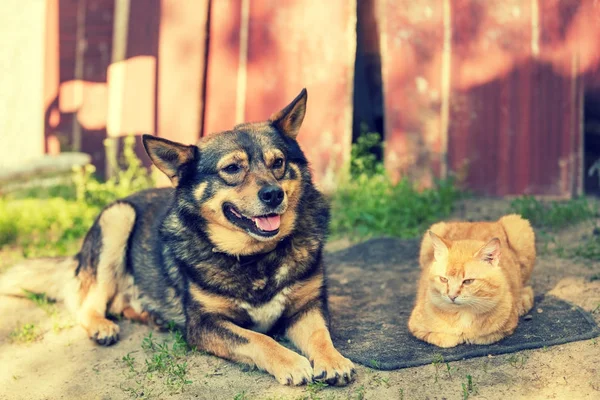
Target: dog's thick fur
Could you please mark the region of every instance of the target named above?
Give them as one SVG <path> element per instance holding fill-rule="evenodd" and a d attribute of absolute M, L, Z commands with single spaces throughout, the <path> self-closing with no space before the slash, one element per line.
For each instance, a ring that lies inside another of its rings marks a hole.
<path fill-rule="evenodd" d="M 144 145 L 154 164 L 171 179 L 174 188 L 147 190 L 115 202 L 103 210 L 88 233 L 78 255 L 71 259 L 31 261 L 9 271 L 0 284 L 0 292 L 18 295 L 22 289 L 47 292 L 51 296 L 63 299 L 75 310 L 82 326 L 100 345 L 110 345 L 118 340 L 119 326 L 105 317 L 108 312 L 122 314 L 125 318 L 162 325 L 172 321 L 182 328 L 190 345 L 224 358 L 255 365 L 269 372 L 281 383 L 298 385 L 318 378 L 340 386 L 351 382 L 354 371 L 353 364 L 334 348 L 327 326 L 327 299 L 322 251 L 327 229 L 329 213 L 326 201 L 313 185 L 307 161 L 296 140 L 305 113 L 307 94 L 304 89 L 294 101 L 266 122 L 241 124 L 228 131 L 203 138 L 197 146 L 180 144 L 148 135 L 143 136 Z M 261 231 L 249 222 L 265 214 L 278 222 L 278 230 Z M 266 333 L 285 334 L 306 358 L 282 346 Z M 260 191 L 270 187 L 280 198 L 269 203 Z"/>

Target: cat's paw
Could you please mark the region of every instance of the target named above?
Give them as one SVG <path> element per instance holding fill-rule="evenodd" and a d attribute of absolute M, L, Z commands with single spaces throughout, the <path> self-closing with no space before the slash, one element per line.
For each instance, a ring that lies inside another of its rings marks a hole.
<path fill-rule="evenodd" d="M 449 334 L 437 332 L 432 332 L 425 336 L 424 340 L 429 343 L 433 344 L 439 347 L 447 348 L 454 347 L 464 342 L 463 338 L 460 336 Z"/>
<path fill-rule="evenodd" d="M 519 316 L 525 315 L 530 311 L 533 306 L 534 302 L 534 294 L 533 289 L 529 286 L 522 288 L 521 297 L 521 301 L 519 309 Z"/>
<path fill-rule="evenodd" d="M 509 332 L 498 332 L 487 335 L 479 336 L 467 339 L 466 342 L 470 344 L 485 345 L 489 344 L 494 343 L 502 339 L 506 336 L 512 333 L 513 332 L 507 333 Z"/>

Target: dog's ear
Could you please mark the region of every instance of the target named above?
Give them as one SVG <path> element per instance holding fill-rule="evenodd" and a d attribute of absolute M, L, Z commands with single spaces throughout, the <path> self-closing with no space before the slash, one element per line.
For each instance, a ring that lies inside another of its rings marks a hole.
<path fill-rule="evenodd" d="M 282 110 L 272 115 L 269 121 L 284 134 L 292 139 L 296 139 L 305 115 L 307 99 L 307 90 L 304 88 L 294 100 Z"/>
<path fill-rule="evenodd" d="M 190 145 L 185 145 L 161 138 L 146 134 L 142 136 L 143 144 L 147 153 L 154 165 L 166 175 L 171 181 L 174 187 L 178 185 L 180 176 L 180 168 L 189 162 L 194 160 L 198 155 L 198 150 L 196 146 Z"/>

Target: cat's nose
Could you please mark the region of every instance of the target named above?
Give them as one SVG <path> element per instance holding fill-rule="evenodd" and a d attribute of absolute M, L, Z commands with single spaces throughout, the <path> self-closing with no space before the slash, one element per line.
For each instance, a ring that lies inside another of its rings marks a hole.
<path fill-rule="evenodd" d="M 457 295 L 448 295 L 449 298 L 452 302 L 456 301 L 454 300 L 459 296 Z"/>

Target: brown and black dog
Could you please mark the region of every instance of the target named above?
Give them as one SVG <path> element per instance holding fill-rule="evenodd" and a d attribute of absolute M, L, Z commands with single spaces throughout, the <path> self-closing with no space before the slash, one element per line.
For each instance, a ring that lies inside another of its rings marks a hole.
<path fill-rule="evenodd" d="M 144 322 L 151 320 L 159 324 L 174 323 L 182 329 L 190 345 L 224 358 L 257 366 L 273 375 L 280 383 L 299 385 L 316 379 L 339 385 L 347 384 L 353 379 L 354 365 L 334 348 L 328 328 L 327 294 L 322 253 L 329 220 L 328 205 L 322 194 L 314 187 L 306 159 L 296 139 L 306 111 L 307 93 L 305 89 L 289 105 L 265 122 L 240 124 L 231 130 L 205 137 L 197 145 L 184 145 L 148 135 L 143 136 L 143 143 L 153 163 L 169 177 L 174 187 L 143 191 L 109 205 L 103 210 L 88 233 L 77 257 L 59 260 L 33 260 L 9 271 L 0 284 L 0 291 L 13 288 L 42 291 L 66 301 L 76 312 L 80 322 L 92 338 L 103 346 L 118 342 L 119 326 L 105 317 L 108 312 L 122 314 L 127 318 Z M 304 356 L 281 345 L 268 334 L 284 334 Z"/>

